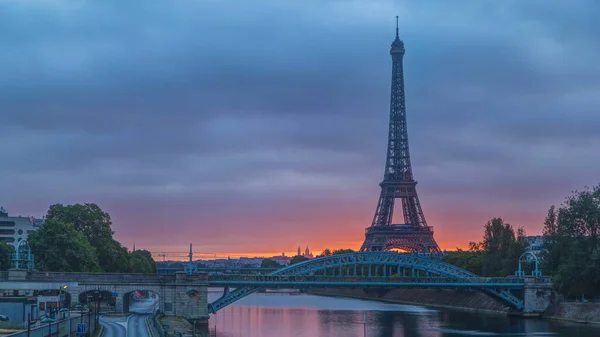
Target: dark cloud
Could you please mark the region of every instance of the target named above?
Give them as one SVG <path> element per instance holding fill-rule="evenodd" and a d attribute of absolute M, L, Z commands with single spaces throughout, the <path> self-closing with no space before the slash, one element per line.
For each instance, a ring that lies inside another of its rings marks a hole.
<path fill-rule="evenodd" d="M 20 213 L 42 214 L 49 203 L 97 200 L 115 216 L 115 229 L 129 241 L 145 228 L 156 233 L 168 222 L 178 222 L 183 241 L 201 232 L 214 250 L 242 250 L 233 238 L 221 236 L 223 229 L 248 235 L 265 232 L 290 237 L 271 249 L 293 249 L 297 237 L 323 246 L 343 229 L 345 234 L 335 239 L 342 242 L 360 241 L 376 201 L 384 163 L 390 78 L 389 46 L 393 37 L 393 13 L 400 15 L 402 36 L 406 43 L 405 72 L 411 153 L 424 207 L 445 236 L 457 220 L 456 209 L 474 213 L 472 223 L 460 217 L 461 227 L 476 239 L 481 219 L 493 211 L 512 214 L 535 230 L 549 203 L 557 203 L 573 189 L 595 183 L 598 163 L 600 87 L 600 26 L 593 14 L 600 11 L 597 1 L 551 4 L 544 1 L 441 1 L 433 3 L 374 1 L 247 2 L 241 1 L 158 1 L 5 1 L 0 7 L 0 75 L 0 182 L 8 199 L 0 202 Z M 135 241 L 160 246 L 164 244 L 150 236 Z M 256 245 L 268 246 L 269 236 L 259 234 Z M 323 236 L 316 233 L 324 227 L 332 227 Z"/>

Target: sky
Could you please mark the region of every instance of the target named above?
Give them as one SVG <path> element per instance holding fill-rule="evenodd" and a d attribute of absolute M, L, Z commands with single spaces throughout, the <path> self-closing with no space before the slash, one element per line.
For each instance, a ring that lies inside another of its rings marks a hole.
<path fill-rule="evenodd" d="M 381 0 L 229 1 L 5 0 L 0 1 L 0 203 L 12 214 L 43 216 L 51 204 L 96 203 L 112 216 L 115 237 L 127 246 L 172 254 L 187 251 L 189 243 L 206 256 L 292 254 L 300 244 L 317 252 L 325 248 L 359 248 L 374 212 L 383 175 L 388 122 L 391 69 L 390 46 L 395 34 L 395 15 L 399 16 L 400 34 L 407 50 L 404 59 L 408 126 L 413 170 L 425 216 L 442 248 L 450 250 L 481 239 L 485 222 L 499 216 L 516 227 L 524 226 L 528 234 L 538 234 L 549 205 L 559 204 L 575 190 L 600 183 L 600 112 L 600 23 L 594 15 L 600 12 L 600 2 L 593 0 L 568 1 L 522 0 L 391 1 Z"/>

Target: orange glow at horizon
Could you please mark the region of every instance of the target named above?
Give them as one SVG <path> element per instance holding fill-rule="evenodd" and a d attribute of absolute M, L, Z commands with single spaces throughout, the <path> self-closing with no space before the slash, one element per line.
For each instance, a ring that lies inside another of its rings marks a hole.
<path fill-rule="evenodd" d="M 248 252 L 225 253 L 226 252 L 212 254 L 202 253 L 193 253 L 193 260 L 211 260 L 222 259 L 257 258 L 270 258 L 278 256 L 282 256 L 282 253 L 287 257 L 293 257 L 297 255 L 297 251 L 287 251 L 283 252 Z M 351 249 L 358 251 L 363 241 L 356 241 L 356 244 L 351 246 L 343 245 L 333 245 L 318 249 L 312 250 L 310 251 L 315 257 L 322 254 L 325 249 L 329 249 L 333 251 L 340 249 Z M 165 255 L 164 260 L 169 261 L 177 261 L 184 262 L 189 260 L 189 258 L 185 252 L 178 252 L 171 255 Z M 468 242 L 464 244 L 450 244 L 440 245 L 442 250 L 453 251 L 457 249 L 467 250 L 469 247 Z M 158 262 L 163 261 L 163 258 L 160 254 L 153 254 L 153 258 Z"/>
<path fill-rule="evenodd" d="M 222 240 L 220 234 L 209 239 L 201 237 L 194 239 L 183 233 L 173 235 L 172 242 L 193 242 L 194 260 L 208 260 L 247 257 L 258 257 L 269 258 L 275 256 L 281 256 L 283 251 L 288 258 L 297 255 L 296 247 L 300 246 L 302 251 L 308 246 L 314 256 L 320 255 L 323 250 L 327 248 L 331 250 L 348 249 L 358 250 L 363 244 L 365 224 L 370 222 L 370 204 L 348 204 L 342 209 L 337 209 L 334 213 L 343 216 L 334 216 L 319 209 L 313 212 L 303 213 L 302 219 L 297 222 L 291 221 L 286 227 L 276 226 L 265 228 L 258 234 L 248 226 L 240 228 L 240 233 Z M 473 210 L 467 214 L 458 210 L 461 205 L 433 203 L 430 207 L 436 210 L 429 213 L 428 223 L 434 226 L 434 237 L 442 251 L 467 250 L 470 242 L 478 242 L 482 240 L 484 224 L 494 217 L 500 216 L 515 228 L 525 226 L 528 235 L 537 235 L 541 230 L 545 210 L 532 209 L 527 212 L 509 212 L 498 214 L 493 204 Z M 152 252 L 155 260 L 188 261 L 189 244 L 164 245 L 160 239 L 146 241 L 142 244 L 138 242 L 138 248 L 147 249 Z M 172 252 L 162 256 L 159 252 Z"/>

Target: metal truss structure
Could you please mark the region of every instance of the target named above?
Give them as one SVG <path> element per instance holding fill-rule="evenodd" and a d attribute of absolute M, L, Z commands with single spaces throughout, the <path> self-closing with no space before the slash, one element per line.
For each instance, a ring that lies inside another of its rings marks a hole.
<path fill-rule="evenodd" d="M 522 289 L 525 285 L 524 278 L 485 278 L 481 277 L 463 278 L 446 277 L 384 276 L 349 276 L 299 275 L 288 276 L 272 275 L 238 275 L 210 275 L 209 280 L 209 287 L 255 287 L 278 288 L 333 287 L 389 288 L 412 287 L 437 288 L 495 288 Z"/>
<path fill-rule="evenodd" d="M 30 246 L 27 240 L 20 240 L 16 246 L 15 251 L 11 255 L 11 268 L 19 270 L 26 270 L 31 272 L 35 268 L 34 257 L 31 250 Z"/>
<path fill-rule="evenodd" d="M 452 288 L 459 287 L 468 287 L 481 290 L 502 300 L 516 309 L 521 309 L 524 302 L 512 294 L 509 289 L 520 288 L 525 285 L 523 279 L 514 279 L 482 278 L 465 270 L 431 257 L 417 254 L 400 254 L 392 252 L 361 252 L 355 253 L 335 255 L 306 261 L 280 269 L 266 276 L 241 276 L 247 278 L 245 283 L 234 283 L 237 277 L 229 276 L 229 286 L 240 286 L 231 292 L 224 281 L 220 286 L 226 286 L 224 295 L 209 305 L 209 312 L 214 313 L 228 305 L 269 285 L 277 286 L 285 284 L 292 287 L 294 282 L 303 287 L 328 285 L 334 287 L 343 286 L 392 288 L 399 286 L 431 286 Z M 312 278 L 315 282 L 311 284 L 310 279 L 297 281 L 291 276 L 318 276 L 323 273 L 325 278 Z M 361 277 L 351 281 L 350 275 Z M 212 280 L 215 287 L 218 278 Z M 398 281 L 394 282 L 394 277 L 399 277 Z M 425 279 L 417 282 L 418 277 Z M 414 285 L 408 284 L 409 279 Z M 400 284 L 403 278 L 405 284 Z M 410 278 L 405 277 L 409 272 Z"/>
<path fill-rule="evenodd" d="M 365 240 L 360 251 L 386 251 L 397 248 L 409 252 L 440 252 L 439 248 L 433 237 L 433 227 L 427 225 L 419 200 L 416 189 L 417 182 L 413 178 L 409 149 L 406 116 L 403 67 L 403 57 L 405 53 L 404 42 L 399 38 L 398 25 L 397 21 L 396 32 L 396 37 L 391 46 L 390 53 L 392 57 L 392 76 L 389 129 L 386 162 L 383 180 L 380 184 L 381 192 L 373 220 L 371 226 L 366 229 Z M 394 225 L 393 220 L 394 207 L 396 199 L 401 199 L 404 218 L 404 224 Z"/>

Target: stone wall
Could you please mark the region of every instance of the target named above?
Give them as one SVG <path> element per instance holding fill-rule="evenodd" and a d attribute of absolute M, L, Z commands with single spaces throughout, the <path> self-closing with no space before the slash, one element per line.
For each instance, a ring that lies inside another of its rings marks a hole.
<path fill-rule="evenodd" d="M 550 305 L 543 316 L 544 318 L 562 320 L 585 323 L 595 323 L 600 324 L 600 303 L 567 303 L 563 302 L 561 303 L 555 303 Z"/>
<path fill-rule="evenodd" d="M 456 289 L 399 289 L 385 290 L 349 288 L 340 289 L 318 288 L 320 289 L 312 288 L 307 292 L 314 295 L 337 296 L 374 300 L 397 303 L 434 306 L 434 307 L 482 311 L 500 313 L 508 313 L 509 307 L 486 294 L 479 291 Z"/>
<path fill-rule="evenodd" d="M 152 291 L 160 297 L 160 311 L 165 314 L 181 316 L 191 320 L 198 324 L 207 323 L 209 318 L 207 298 L 208 278 L 208 273 L 195 273 L 191 275 L 184 272 L 179 272 L 174 275 L 139 274 L 100 273 L 35 272 L 29 273 L 18 270 L 9 270 L 7 278 L 7 289 L 11 289 L 11 283 L 20 285 L 15 289 L 34 289 L 41 290 L 52 289 L 57 290 L 67 286 L 65 291 L 71 296 L 71 304 L 78 303 L 80 294 L 91 291 L 99 290 L 117 294 L 115 304 L 115 311 L 121 314 L 124 310 L 125 296 L 134 291 Z M 28 283 L 30 288 L 23 288 L 24 283 Z"/>

